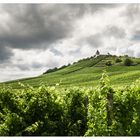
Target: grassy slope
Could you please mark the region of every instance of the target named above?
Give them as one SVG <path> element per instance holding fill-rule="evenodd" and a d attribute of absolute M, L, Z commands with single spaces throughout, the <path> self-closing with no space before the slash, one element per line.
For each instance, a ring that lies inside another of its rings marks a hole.
<path fill-rule="evenodd" d="M 96 57 L 98 58 L 93 58 L 93 57 L 81 60 L 82 61 L 77 62 L 72 65 L 57 71 L 43 75 L 37 77 L 24 79 L 18 80 L 24 84 L 28 84 L 34 86 L 34 87 L 39 86 L 39 84 L 43 83 L 47 85 L 54 85 L 58 83 L 60 83 L 60 87 L 79 86 L 96 86 L 98 83 L 99 85 L 99 79 L 100 79 L 104 69 L 105 70 L 106 70 L 108 75 L 110 76 L 111 85 L 112 84 L 115 86 L 121 86 L 128 85 L 132 82 L 139 78 L 140 76 L 140 58 L 130 58 L 135 62 L 139 62 L 139 64 L 138 64 L 134 66 L 123 66 L 123 62 L 117 63 L 115 63 L 116 56 L 111 56 L 103 55 L 101 56 Z M 10 81 L 12 82 L 8 82 L 5 84 L 9 84 L 16 88 L 18 88 L 17 81 Z M 108 60 L 112 61 L 113 65 L 111 66 L 106 66 L 105 64 Z M 123 60 L 126 58 L 123 56 L 120 58 Z"/>

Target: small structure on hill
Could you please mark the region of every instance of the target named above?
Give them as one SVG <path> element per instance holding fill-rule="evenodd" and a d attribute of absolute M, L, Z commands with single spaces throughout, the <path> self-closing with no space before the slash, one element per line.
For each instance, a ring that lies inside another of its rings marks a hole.
<path fill-rule="evenodd" d="M 99 50 L 97 50 L 94 56 L 94 58 L 100 55 L 100 54 Z"/>
<path fill-rule="evenodd" d="M 100 53 L 97 49 L 96 54 L 97 56 L 101 54 Z"/>

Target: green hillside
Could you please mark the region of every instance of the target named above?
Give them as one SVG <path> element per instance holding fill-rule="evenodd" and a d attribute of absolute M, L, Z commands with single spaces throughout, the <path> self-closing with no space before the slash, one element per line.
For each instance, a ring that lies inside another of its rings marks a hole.
<path fill-rule="evenodd" d="M 38 87 L 42 83 L 49 86 L 58 85 L 60 85 L 57 87 L 61 87 L 80 86 L 89 86 L 87 87 L 93 86 L 97 86 L 99 83 L 99 81 L 104 70 L 105 70 L 108 75 L 109 75 L 111 84 L 114 86 L 121 86 L 128 85 L 140 77 L 140 58 L 137 58 L 125 56 L 105 55 L 100 55 L 96 57 L 94 57 L 86 58 L 72 64 L 63 68 L 57 69 L 53 72 L 48 72 L 50 73 L 43 74 L 37 77 L 23 79 L 19 80 L 11 81 L 4 83 L 7 85 L 11 85 L 15 88 L 19 88 L 18 82 L 20 82 L 24 84 L 28 84 L 34 87 Z M 125 59 L 127 59 L 127 58 L 132 60 L 134 62 L 129 66 L 125 66 L 124 63 Z"/>

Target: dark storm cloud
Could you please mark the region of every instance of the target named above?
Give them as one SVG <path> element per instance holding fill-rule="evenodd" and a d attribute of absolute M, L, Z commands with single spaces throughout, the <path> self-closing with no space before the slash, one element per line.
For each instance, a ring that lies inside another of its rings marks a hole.
<path fill-rule="evenodd" d="M 7 47 L 0 47 L 0 63 L 5 62 L 13 55 L 12 49 L 11 49 Z"/>
<path fill-rule="evenodd" d="M 53 44 L 57 43 L 57 41 L 64 39 L 68 37 L 71 37 L 73 31 L 74 21 L 79 18 L 83 16 L 86 13 L 90 12 L 95 13 L 95 12 L 116 6 L 117 5 L 105 4 L 90 4 L 92 5 L 86 4 L 45 4 L 41 5 L 35 4 L 3 4 L 0 8 L 1 14 L 2 16 L 7 18 L 2 18 L 2 20 L 0 24 L 0 47 L 0 57 L 1 63 L 3 59 L 4 60 L 9 59 L 12 54 L 10 49 L 7 49 L 6 46 L 10 48 L 15 48 L 28 50 L 29 49 L 45 49 Z"/>
<path fill-rule="evenodd" d="M 3 46 L 7 45 L 13 48 L 28 49 L 36 48 L 38 49 L 43 48 L 50 45 L 50 44 L 55 43 L 59 40 L 63 39 L 71 35 L 73 27 L 73 23 L 76 19 L 81 17 L 85 12 L 94 12 L 100 9 L 102 9 L 106 7 L 110 7 L 112 5 L 77 5 L 79 4 L 73 5 L 66 5 L 68 4 L 63 5 L 59 5 L 49 4 L 45 5 L 27 4 L 29 5 L 24 4 L 20 5 L 21 4 L 18 4 L 14 5 L 4 5 L 3 8 L 4 12 L 5 12 L 9 15 L 10 19 L 9 21 L 4 24 L 8 25 L 6 27 L 2 27 L 2 31 L 0 33 L 0 42 L 1 42 Z"/>
<path fill-rule="evenodd" d="M 3 16 L 7 15 L 8 19 L 1 22 L 0 25 L 1 30 L 0 31 L 0 45 L 3 47 L 0 47 L 0 58 L 1 62 L 4 60 L 9 59 L 12 54 L 11 55 L 11 50 L 6 48 L 7 45 L 11 48 L 26 49 L 26 50 L 31 49 L 43 49 L 49 46 L 51 45 L 49 44 L 55 43 L 59 40 L 60 40 L 69 36 L 72 30 L 73 26 L 72 21 L 77 17 L 82 15 L 82 8 L 84 11 L 84 7 L 80 6 L 77 5 L 74 9 L 70 6 L 66 5 L 55 5 L 51 4 L 41 5 L 32 4 L 28 5 L 24 4 L 16 4 L 14 5 L 6 4 L 2 6 L 1 11 L 3 11 Z"/>
<path fill-rule="evenodd" d="M 115 38 L 124 38 L 126 35 L 125 30 L 123 28 L 112 25 L 108 25 L 110 26 L 107 26 L 104 32 L 105 35 L 111 37 L 111 36 Z"/>
<path fill-rule="evenodd" d="M 77 14 L 72 13 L 72 9 L 71 12 L 66 6 L 66 9 L 62 9 L 62 6 L 46 5 L 47 6 L 39 5 L 4 5 L 3 7 L 4 11 L 8 13 L 10 15 L 10 19 L 11 21 L 7 23 L 8 30 L 3 28 L 3 32 L 0 33 L 0 41 L 4 46 L 8 45 L 14 48 L 27 49 L 37 48 L 38 49 L 44 47 L 44 45 L 40 45 L 40 44 L 45 43 L 46 46 L 51 44 L 70 35 L 70 31 L 71 31 L 73 25 L 71 24 L 72 20 L 76 15 Z"/>

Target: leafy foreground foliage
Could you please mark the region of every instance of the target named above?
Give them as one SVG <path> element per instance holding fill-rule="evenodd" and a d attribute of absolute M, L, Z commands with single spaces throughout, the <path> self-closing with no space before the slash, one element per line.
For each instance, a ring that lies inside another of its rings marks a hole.
<path fill-rule="evenodd" d="M 56 90 L 55 87 L 50 87 L 42 86 L 38 88 L 29 87 L 21 90 L 17 90 L 10 88 L 4 87 L 0 89 L 0 135 L 3 136 L 67 136 L 140 136 L 140 81 L 138 80 L 130 86 L 122 89 L 114 89 L 109 85 L 107 75 L 103 74 L 100 85 L 96 89 L 72 87 L 72 88 L 60 90 Z"/>

